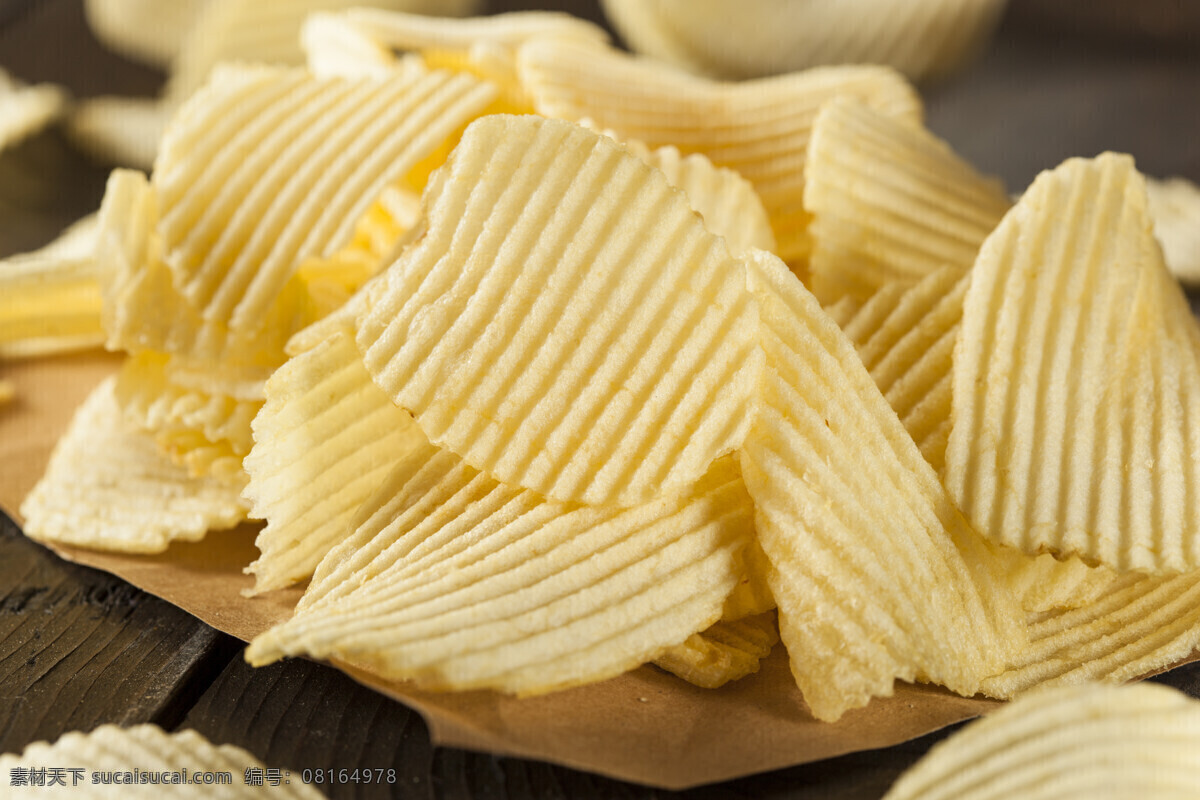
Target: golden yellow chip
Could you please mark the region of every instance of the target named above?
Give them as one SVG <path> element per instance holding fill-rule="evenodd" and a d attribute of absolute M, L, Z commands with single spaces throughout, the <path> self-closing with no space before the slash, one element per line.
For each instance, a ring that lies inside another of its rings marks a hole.
<path fill-rule="evenodd" d="M 350 257 L 353 247 L 328 259 L 303 261 L 274 297 L 259 330 L 234 330 L 220 320 L 207 320 L 176 288 L 170 270 L 161 257 L 162 243 L 158 230 L 156 192 L 141 173 L 127 170 L 112 171 L 100 213 L 96 259 L 104 294 L 102 321 L 107 334 L 106 347 L 136 353 L 151 351 L 172 354 L 168 366 L 175 382 L 211 394 L 223 393 L 247 400 L 262 399 L 262 384 L 285 359 L 284 347 L 292 334 L 341 305 L 375 265 Z"/>
<path fill-rule="evenodd" d="M 946 443 L 950 429 L 953 348 L 956 342 L 968 279 L 957 266 L 945 266 L 916 283 L 890 283 L 881 288 L 841 327 L 853 342 L 872 377 L 931 466 L 939 472 L 944 466 Z M 1025 611 L 1036 612 L 1082 605 L 1094 599 L 1115 578 L 1111 570 L 1088 567 L 1077 558 L 1061 562 L 1048 555 L 1032 557 L 1000 544 L 991 548 L 1002 569 L 1009 589 Z"/>
<path fill-rule="evenodd" d="M 1070 685 L 1099 680 L 1116 683 L 1132 680 L 1163 669 L 1192 654 L 1200 644 L 1200 573 L 1193 572 L 1175 576 L 1144 576 L 1133 572 L 1117 576 L 1107 570 L 1107 581 L 1089 602 L 1074 608 L 1063 608 L 1030 617 L 1028 628 L 1030 642 L 1004 672 L 985 680 L 981 690 L 993 697 L 1010 698 L 1033 687 Z"/>
<path fill-rule="evenodd" d="M 803 260 L 809 251 L 808 217 L 803 201 L 807 154 L 813 121 L 822 103 L 842 94 L 856 96 L 881 112 L 914 123 L 921 118 L 920 100 L 913 89 L 897 73 L 882 67 L 827 68 L 737 84 L 722 84 L 671 70 L 652 60 L 634 58 L 607 47 L 580 48 L 553 40 L 534 40 L 522 46 L 518 54 L 520 79 L 540 114 L 576 121 L 591 119 L 601 128 L 615 130 L 621 138 L 642 141 L 652 148 L 673 145 L 685 154 L 703 152 L 714 164 L 735 170 L 753 184 L 771 220 L 779 255 L 789 262 Z"/>
<path fill-rule="evenodd" d="M 251 422 L 262 406 L 262 402 L 216 393 L 210 393 L 178 385 L 169 379 L 171 357 L 151 351 L 144 351 L 125 361 L 119 374 L 116 393 L 128 419 L 144 430 L 155 432 L 195 431 L 211 443 L 227 442 L 231 453 L 241 457 L 248 453 L 252 444 Z"/>
<path fill-rule="evenodd" d="M 1200 187 L 1184 178 L 1177 177 L 1165 180 L 1147 179 L 1146 184 L 1150 214 L 1154 221 L 1155 234 L 1162 246 L 1166 265 L 1181 282 L 1189 286 L 1200 284 Z"/>
<path fill-rule="evenodd" d="M 120 164 L 149 171 L 153 165 L 171 109 L 156 99 L 113 96 L 102 96 L 82 101 L 73 111 L 68 119 L 67 132 L 73 144 L 102 163 Z"/>
<path fill-rule="evenodd" d="M 1024 800 L 1074 800 L 1078 798 L 1158 798 L 1176 800 L 1200 796 L 1200 703 L 1174 689 L 1148 683 L 1126 687 L 1085 686 L 1036 692 L 972 724 L 939 744 L 899 779 L 883 800 L 987 800 L 1018 797 Z"/>
<path fill-rule="evenodd" d="M 527 40 L 553 38 L 581 48 L 608 43 L 608 36 L 601 28 L 575 16 L 557 12 L 535 11 L 514 12 L 456 20 L 375 8 L 356 8 L 337 14 L 317 14 L 306 23 L 304 33 L 310 63 L 321 71 L 343 74 L 378 74 L 397 65 L 395 51 L 419 52 L 425 63 L 436 68 L 468 72 L 501 88 L 495 111 L 506 113 L 529 113 L 533 107 L 517 76 L 516 51 Z"/>
<path fill-rule="evenodd" d="M 962 327 L 954 362 L 952 424 L 946 458 L 945 482 L 963 510 L 985 536 L 1032 554 L 1048 551 L 1126 570 L 1181 572 L 1200 568 L 1200 499 L 1196 479 L 1200 449 L 1200 330 L 1176 281 L 1166 269 L 1148 217 L 1142 181 L 1129 157 L 1107 154 L 1093 160 L 1073 159 L 1039 177 L 982 248 L 965 298 Z"/>
<path fill-rule="evenodd" d="M 633 50 L 715 78 L 738 80 L 782 73 L 826 64 L 888 64 L 916 80 L 951 72 L 978 49 L 1002 15 L 1004 0 L 927 0 L 917 3 L 900 0 L 851 0 L 847 2 L 798 4 L 790 0 L 752 0 L 734 5 L 722 0 L 602 0 L 605 13 Z"/>
<path fill-rule="evenodd" d="M 274 798 L 293 800 L 322 800 L 321 792 L 299 780 L 283 780 L 279 785 L 253 786 L 245 778 L 250 768 L 263 769 L 265 765 L 244 749 L 227 744 L 215 745 L 190 728 L 170 734 L 152 723 L 125 727 L 108 724 L 87 732 L 69 731 L 52 743 L 43 741 L 31 743 L 21 752 L 0 755 L 0 769 L 6 780 L 5 798 L 73 797 L 88 800 L 117 797 L 139 800 L 160 800 L 165 796 L 187 800 L 207 800 L 214 797 L 236 800 Z M 19 784 L 13 777 L 19 770 L 36 771 L 61 770 L 66 779 L 59 789 L 51 782 Z"/>
<path fill-rule="evenodd" d="M 736 622 L 748 617 L 761 615 L 774 609 L 776 605 L 767 580 L 770 568 L 770 562 L 757 538 L 748 544 L 742 554 L 741 576 L 737 585 L 726 601 L 722 616 L 725 621 Z"/>
<path fill-rule="evenodd" d="M 767 657 L 779 638 L 775 615 L 770 612 L 736 621 L 721 620 L 703 632 L 692 635 L 682 644 L 669 649 L 652 661 L 655 665 L 699 687 L 713 689 L 757 672 L 762 659 Z"/>
<path fill-rule="evenodd" d="M 813 241 L 809 285 L 824 305 L 848 293 L 864 301 L 882 286 L 893 281 L 916 280 L 945 265 L 954 265 L 964 272 L 972 266 L 980 246 L 1011 205 L 1001 182 L 983 177 L 929 131 L 883 114 L 848 96 L 829 101 L 813 123 L 803 207 L 814 217 L 809 229 Z"/>
<path fill-rule="evenodd" d="M 262 555 L 245 570 L 255 576 L 255 593 L 281 588 L 308 578 L 327 551 L 354 532 L 353 515 L 364 500 L 371 495 L 396 463 L 412 450 L 428 444 L 426 438 L 407 413 L 393 405 L 373 383 L 364 368 L 350 329 L 337 331 L 311 349 L 292 358 L 273 374 L 266 386 L 266 404 L 253 423 L 255 444 L 243 464 L 251 479 L 243 495 L 252 503 L 250 517 L 268 521 L 255 542 Z"/>
<path fill-rule="evenodd" d="M 5 379 L 0 379 L 0 406 L 13 401 L 16 395 L 15 385 L 10 381 Z"/>
<path fill-rule="evenodd" d="M 349 661 L 390 679 L 414 679 L 419 685 L 439 689 L 489 688 L 528 696 L 612 677 L 648 661 L 716 622 L 739 576 L 740 552 L 751 538 L 753 510 L 733 457 L 721 458 L 690 492 L 627 509 L 590 507 L 546 501 L 531 492 L 498 484 L 434 448 L 427 448 L 428 459 L 405 462 L 359 514 L 371 527 L 386 514 L 391 522 L 349 555 L 350 541 L 329 553 L 336 566 L 314 579 L 323 596 L 298 610 L 296 617 L 255 638 L 245 655 L 255 665 L 298 654 Z M 428 495 L 438 500 L 427 513 L 422 507 Z"/>
<path fill-rule="evenodd" d="M 0 357 L 34 356 L 100 346 L 106 340 L 101 323 L 102 298 L 96 263 L 93 255 L 98 222 L 94 214 L 67 229 L 59 238 L 39 250 L 0 260 Z"/>
<path fill-rule="evenodd" d="M 35 539 L 95 549 L 139 553 L 163 552 L 172 541 L 197 541 L 209 530 L 233 527 L 245 517 L 245 508 L 237 488 L 217 479 L 195 479 L 160 451 L 152 436 L 126 421 L 114 393 L 115 377 L 105 380 L 82 405 L 53 452 L 45 474 L 21 505 L 25 534 Z"/>
<path fill-rule="evenodd" d="M 141 61 L 162 69 L 168 68 L 180 49 L 185 38 L 200 11 L 209 0 L 175 0 L 165 3 L 160 0 L 85 0 L 84 9 L 90 29 L 104 46 L 132 60 Z"/>
<path fill-rule="evenodd" d="M 791 657 L 792 671 L 815 717 L 834 721 L 846 710 L 864 705 L 874 696 L 891 694 L 894 680 L 930 680 L 967 695 L 975 693 L 983 679 L 1003 668 L 1022 639 L 1023 616 L 1003 588 L 999 568 L 962 517 L 869 376 L 847 338 L 779 259 L 756 251 L 749 276 L 762 308 L 762 345 L 767 354 L 758 415 L 741 453 L 745 480 L 755 504 L 758 537 L 773 569 L 767 579 L 778 605 L 781 635 Z"/>
<path fill-rule="evenodd" d="M 306 17 L 316 12 L 331 12 L 361 5 L 360 0 L 272 0 L 264 3 L 253 0 L 208 0 L 195 19 L 172 65 L 172 73 L 165 91 L 167 101 L 173 104 L 184 100 L 204 84 L 215 67 L 223 62 L 254 62 L 278 65 L 299 65 L 305 62 L 300 40 L 301 27 Z M 382 8 L 425 14 L 467 14 L 478 8 L 481 0 L 373 0 L 372 5 Z"/>
<path fill-rule="evenodd" d="M 0 67 L 0 150 L 13 146 L 45 128 L 64 114 L 68 100 L 66 93 L 62 88 L 48 84 L 29 86 L 10 77 L 7 71 Z"/>
<path fill-rule="evenodd" d="M 670 183 L 684 191 L 692 207 L 700 214 L 709 230 L 725 238 L 732 253 L 737 256 L 752 248 L 775 250 L 774 238 L 766 212 L 751 184 L 731 169 L 716 166 L 699 152 L 684 157 L 673 145 L 652 150 L 640 141 L 627 140 L 621 142 L 628 150 L 648 164 L 663 172 Z M 601 130 L 603 134 L 617 141 L 622 139 L 614 130 Z M 579 124 L 593 130 L 598 129 L 591 120 L 583 120 Z"/>
<path fill-rule="evenodd" d="M 217 72 L 204 91 L 198 92 L 168 127 L 152 181 L 159 200 L 163 256 L 183 297 L 209 321 L 224 323 L 233 331 L 259 330 L 269 309 L 302 261 L 311 256 L 329 257 L 350 242 L 356 225 L 384 189 L 403 178 L 489 104 L 496 90 L 472 77 L 441 72 L 400 72 L 383 79 L 318 79 L 301 70 L 227 68 Z"/>
<path fill-rule="evenodd" d="M 752 248 L 774 251 L 775 240 L 765 209 L 750 183 L 730 169 L 717 167 L 706 157 L 696 152 L 684 157 L 676 147 L 660 147 L 648 153 L 644 160 L 664 173 L 671 184 L 683 190 L 692 206 L 701 216 L 710 231 L 725 238 L 732 253 L 737 256 Z"/>
<path fill-rule="evenodd" d="M 474 122 L 426 195 L 427 231 L 370 287 L 368 312 L 359 318 L 358 343 L 373 379 L 399 405 L 411 411 L 430 439 L 500 480 L 564 501 L 634 505 L 658 494 L 682 491 L 704 473 L 715 458 L 738 447 L 749 424 L 762 356 L 757 347 L 757 307 L 745 288 L 745 270 L 664 177 L 608 138 L 563 121 L 496 115 Z"/>
<path fill-rule="evenodd" d="M 950 431 L 952 356 L 957 338 L 967 280 L 957 266 L 947 266 L 933 272 L 916 284 L 890 283 L 879 290 L 841 327 L 853 342 L 872 377 L 929 463 L 939 472 L 943 468 L 946 442 Z"/>

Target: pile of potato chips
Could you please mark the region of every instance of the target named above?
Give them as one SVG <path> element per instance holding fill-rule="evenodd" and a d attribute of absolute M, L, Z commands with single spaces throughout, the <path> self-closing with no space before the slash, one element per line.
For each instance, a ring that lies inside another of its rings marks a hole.
<path fill-rule="evenodd" d="M 127 364 L 86 403 L 21 512 L 32 538 L 144 553 L 250 518 L 262 520 L 254 593 L 310 581 L 294 617 L 252 641 L 246 658 L 261 665 L 292 654 L 335 659 L 426 687 L 536 694 L 607 678 L 651 661 L 703 687 L 749 675 L 780 637 L 812 715 L 830 721 L 907 681 L 937 682 L 960 694 L 1009 698 L 1034 686 L 1131 679 L 1186 658 L 1200 643 L 1200 331 L 1157 243 L 1144 181 L 1126 155 L 1071 160 L 1042 175 L 1015 201 L 921 126 L 921 99 L 898 73 L 877 65 L 824 68 L 735 84 L 694 77 L 615 50 L 586 22 L 547 13 L 449 21 L 361 8 L 309 17 L 301 33 L 311 67 L 222 65 L 166 126 L 152 173 L 113 172 L 82 272 L 49 266 L 15 288 L 49 310 L 13 338 L 101 331 L 107 348 L 129 353 Z M 0 310 L 0 330 L 23 313 L 20 299 Z"/>

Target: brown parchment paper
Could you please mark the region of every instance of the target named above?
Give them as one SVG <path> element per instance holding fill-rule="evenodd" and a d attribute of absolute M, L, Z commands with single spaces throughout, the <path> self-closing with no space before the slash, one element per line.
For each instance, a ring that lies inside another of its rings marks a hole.
<path fill-rule="evenodd" d="M 898 684 L 893 698 L 878 698 L 834 724 L 817 722 L 810 716 L 791 677 L 783 647 L 778 645 L 758 674 L 717 690 L 701 690 L 650 666 L 596 685 L 520 700 L 485 691 L 451 694 L 428 693 L 406 684 L 380 680 L 348 664 L 334 663 L 354 679 L 417 710 L 426 719 L 435 743 L 553 762 L 618 778 L 674 790 L 899 743 L 997 707 L 996 701 L 959 697 L 939 688 Z M 301 592 L 295 589 L 247 600 L 239 593 L 253 584 L 241 569 L 256 557 L 253 525 L 211 534 L 202 543 L 177 543 L 161 556 L 124 556 L 60 547 L 53 550 L 68 560 L 105 570 L 186 610 L 216 628 L 246 641 L 289 615 Z M 0 504 L 19 524 L 19 502 L 40 477 L 54 443 L 85 394 L 120 363 L 115 356 L 90 354 L 0 365 L 0 376 L 15 383 L 15 402 L 0 408 Z"/>

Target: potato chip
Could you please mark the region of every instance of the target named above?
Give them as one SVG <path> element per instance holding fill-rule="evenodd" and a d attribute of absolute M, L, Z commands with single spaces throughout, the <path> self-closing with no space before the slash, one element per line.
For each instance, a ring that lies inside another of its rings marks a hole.
<path fill-rule="evenodd" d="M 159 199 L 163 256 L 182 295 L 209 320 L 225 323 L 233 330 L 258 330 L 268 309 L 301 262 L 312 255 L 328 257 L 351 241 L 355 226 L 386 186 L 396 183 L 490 103 L 496 90 L 473 78 L 444 72 L 400 73 L 383 80 L 315 79 L 303 70 L 258 69 L 220 70 L 205 90 L 197 94 L 168 127 L 152 181 Z"/>
<path fill-rule="evenodd" d="M 856 346 L 865 366 L 928 462 L 939 472 L 944 464 L 945 448 L 950 429 L 952 356 L 957 337 L 967 279 L 957 266 L 946 266 L 932 273 L 916 284 L 894 283 L 883 286 L 842 328 Z"/>
<path fill-rule="evenodd" d="M 711 77 L 737 80 L 782 73 L 827 64 L 888 64 L 914 79 L 943 75 L 957 68 L 982 45 L 1002 14 L 1004 0 L 927 0 L 918 4 L 899 0 L 853 0 L 849 2 L 797 4 L 788 0 L 754 0 L 734 6 L 720 0 L 602 0 L 605 13 L 632 49 Z"/>
<path fill-rule="evenodd" d="M 992 697 L 1010 698 L 1035 686 L 1059 686 L 1099 680 L 1117 683 L 1136 679 L 1161 670 L 1192 654 L 1200 644 L 1200 573 L 1192 572 L 1174 576 L 1144 576 L 1137 573 L 1116 574 L 1105 570 L 1109 578 L 1096 597 L 1078 607 L 1058 609 L 1031 617 L 1028 626 L 1030 643 L 1003 672 L 984 681 L 981 690 Z"/>
<path fill-rule="evenodd" d="M 755 539 L 748 544 L 742 553 L 742 561 L 741 576 L 738 584 L 726 601 L 722 615 L 723 621 L 736 622 L 748 617 L 760 615 L 775 609 L 776 604 L 767 581 L 770 563 L 759 542 Z"/>
<path fill-rule="evenodd" d="M 375 41 L 347 19 L 344 13 L 316 12 L 308 16 L 301 25 L 300 40 L 308 69 L 319 78 L 341 77 L 354 78 L 382 78 L 394 70 L 408 68 L 413 64 L 422 63 L 418 57 L 406 60 L 398 59 L 391 49 Z"/>
<path fill-rule="evenodd" d="M 207 0 L 175 0 L 165 3 L 160 0 L 85 0 L 84 9 L 89 27 L 103 45 L 125 57 L 165 69 L 177 55 L 189 31 Z"/>
<path fill-rule="evenodd" d="M 172 62 L 172 73 L 166 88 L 167 102 L 182 102 L 203 85 L 216 65 L 232 61 L 256 62 L 278 65 L 301 65 L 305 60 L 300 44 L 301 26 L 306 17 L 315 12 L 327 12 L 359 5 L 358 0 L 275 0 L 265 3 L 254 0 L 208 0 L 185 39 L 177 58 Z M 373 0 L 376 6 L 419 13 L 464 15 L 478 8 L 480 0 Z"/>
<path fill-rule="evenodd" d="M 68 119 L 67 132 L 73 144 L 98 161 L 151 170 L 171 109 L 154 99 L 113 96 L 103 96 L 84 100 L 74 109 Z"/>
<path fill-rule="evenodd" d="M 153 438 L 126 421 L 114 394 L 115 378 L 107 379 L 86 399 L 53 451 L 45 474 L 21 505 L 25 534 L 38 540 L 94 549 L 138 553 L 164 552 L 172 541 L 197 541 L 209 530 L 233 527 L 245 517 L 245 507 L 236 488 L 216 479 L 194 479 L 159 450 Z"/>
<path fill-rule="evenodd" d="M 824 305 L 848 293 L 864 301 L 880 287 L 896 280 L 916 280 L 945 265 L 954 265 L 964 272 L 972 266 L 980 246 L 1011 205 L 1000 181 L 985 178 L 929 131 L 882 113 L 850 97 L 840 97 L 825 105 L 812 125 L 803 205 L 813 219 L 809 229 L 813 241 L 809 285 Z"/>
<path fill-rule="evenodd" d="M 944 466 L 945 448 L 950 429 L 952 354 L 957 337 L 968 278 L 956 266 L 945 266 L 915 284 L 889 283 L 872 295 L 855 316 L 841 326 L 856 347 L 872 377 L 931 466 L 939 472 Z M 1026 611 L 1039 612 L 1062 607 L 1075 607 L 1091 601 L 1111 583 L 1115 576 L 1111 570 L 1089 567 L 1076 558 L 1061 562 L 1048 555 L 1033 557 L 997 544 L 990 549 L 1001 566 L 1008 589 Z"/>
<path fill-rule="evenodd" d="M 832 304 L 823 307 L 826 314 L 844 329 L 849 322 L 856 316 L 863 306 L 863 302 L 850 295 L 844 295 Z M 891 284 L 898 288 L 903 284 Z"/>
<path fill-rule="evenodd" d="M 496 111 L 504 113 L 530 113 L 532 105 L 517 76 L 516 51 L 521 44 L 532 39 L 554 38 L 582 47 L 609 42 L 605 30 L 580 18 L 563 13 L 539 11 L 514 12 L 457 20 L 372 8 L 356 8 L 342 13 L 315 15 L 307 21 L 303 32 L 310 63 L 326 70 L 337 70 L 344 74 L 376 74 L 395 61 L 394 51 L 417 52 L 430 67 L 471 73 L 501 88 Z"/>
<path fill-rule="evenodd" d="M 762 659 L 767 657 L 779 638 L 775 615 L 767 613 L 733 622 L 721 620 L 703 632 L 691 635 L 683 644 L 671 648 L 653 661 L 655 665 L 699 687 L 713 689 L 757 672 Z"/>
<path fill-rule="evenodd" d="M 0 150 L 17 144 L 59 119 L 65 112 L 69 100 L 64 89 L 48 84 L 29 86 L 11 77 L 8 72 L 0 67 Z"/>
<path fill-rule="evenodd" d="M 427 446 L 427 440 L 408 414 L 395 406 L 370 380 L 349 329 L 336 331 L 322 342 L 285 363 L 266 384 L 266 405 L 253 422 L 255 445 L 243 464 L 251 479 L 243 495 L 252 502 L 250 517 L 268 521 L 255 542 L 262 555 L 246 569 L 255 576 L 255 594 L 280 588 L 308 578 L 329 549 L 353 533 L 352 516 L 399 460 L 416 447 Z"/>
<path fill-rule="evenodd" d="M 277 785 L 251 785 L 245 778 L 251 768 L 263 770 L 266 766 L 247 751 L 229 744 L 215 745 L 190 728 L 169 733 L 155 725 L 143 724 L 124 728 L 108 724 L 86 733 L 73 730 L 52 743 L 41 741 L 30 744 L 21 752 L 0 755 L 0 769 L 7 779 L 6 798 L 72 797 L 88 800 L 117 797 L 139 800 L 159 800 L 163 797 L 200 800 L 217 797 L 233 800 L 253 800 L 257 798 L 289 798 L 295 800 L 322 800 L 321 792 L 301 780 L 285 780 Z M 21 770 L 62 770 L 66 781 L 57 788 L 53 783 L 20 785 L 11 777 Z M 75 783 L 70 770 L 78 770 L 79 783 Z"/>
<path fill-rule="evenodd" d="M 4 405 L 13 401 L 16 395 L 15 385 L 10 381 L 5 379 L 0 379 L 0 405 Z"/>
<path fill-rule="evenodd" d="M 662 171 L 672 185 L 684 191 L 692 207 L 704 220 L 708 230 L 725 238 L 732 254 L 739 255 L 751 248 L 773 250 L 775 245 L 769 219 L 751 184 L 732 170 L 715 166 L 706 156 L 696 153 L 684 157 L 676 147 L 667 146 L 652 150 L 643 143 L 635 140 L 623 141 L 614 130 L 600 130 L 603 134 L 621 143 L 632 153 L 649 165 Z M 587 129 L 598 130 L 592 121 L 584 120 L 579 123 Z"/>
<path fill-rule="evenodd" d="M 935 747 L 898 780 L 883 800 L 980 800 L 1007 797 L 1034 800 L 1073 800 L 1077 798 L 1157 798 L 1182 800 L 1200 795 L 1200 704 L 1173 688 L 1151 684 L 1124 687 L 1085 686 L 1037 692 L 966 727 Z"/>
<path fill-rule="evenodd" d="M 745 268 L 730 256 L 723 240 L 709 233 L 679 190 L 610 139 L 563 121 L 494 115 L 473 123 L 426 195 L 427 232 L 371 286 L 368 312 L 359 318 L 358 344 L 374 380 L 397 404 L 411 411 L 430 439 L 502 481 L 562 500 L 633 505 L 661 493 L 680 492 L 703 474 L 715 458 L 738 447 L 748 425 L 762 357 L 756 346 L 757 308 L 745 288 Z"/>
<path fill-rule="evenodd" d="M 97 222 L 95 215 L 85 218 L 69 228 L 58 238 L 39 250 L 0 260 L 0 358 L 41 355 L 100 346 L 105 338 L 101 323 L 101 293 L 94 259 L 91 254 L 95 246 Z"/>
<path fill-rule="evenodd" d="M 654 148 L 673 144 L 684 154 L 703 152 L 714 164 L 735 170 L 753 184 L 771 220 L 779 255 L 789 262 L 804 260 L 809 250 L 808 217 L 803 200 L 808 145 L 813 121 L 821 105 L 841 93 L 858 97 L 881 112 L 915 124 L 921 117 L 921 104 L 913 88 L 888 68 L 868 66 L 823 69 L 737 84 L 723 84 L 662 68 L 660 63 L 599 47 L 582 48 L 553 40 L 534 40 L 522 46 L 517 54 L 520 79 L 541 115 L 577 121 L 590 118 L 601 128 L 614 130 L 623 138 L 639 140 Z"/>
<path fill-rule="evenodd" d="M 245 655 L 255 666 L 298 653 L 350 661 L 390 679 L 413 679 L 421 686 L 439 689 L 489 688 L 527 696 L 608 678 L 638 666 L 714 623 L 738 579 L 739 553 L 752 535 L 752 507 L 732 457 L 721 458 L 691 491 L 628 509 L 590 507 L 546 501 L 532 492 L 500 485 L 430 447 L 429 469 L 398 466 L 400 476 L 370 501 L 371 510 L 386 506 L 394 522 L 363 546 L 364 556 L 342 557 L 334 571 L 346 576 L 334 589 L 287 621 L 254 639 Z M 394 510 L 419 508 L 426 494 L 448 499 L 448 512 L 392 514 Z M 465 505 L 455 498 L 463 493 L 480 496 Z M 359 517 L 381 518 L 365 506 Z"/>
<path fill-rule="evenodd" d="M 962 694 L 974 694 L 985 677 L 1002 669 L 1022 639 L 1019 610 L 1002 588 L 997 566 L 956 508 L 867 373 L 849 341 L 781 261 L 767 253 L 755 252 L 749 277 L 762 307 L 762 345 L 767 355 L 757 419 L 741 450 L 742 470 L 755 505 L 758 536 L 773 568 L 767 579 L 779 608 L 780 632 L 791 656 L 792 672 L 814 716 L 831 721 L 879 695 L 890 695 L 895 679 L 934 681 Z"/>
<path fill-rule="evenodd" d="M 193 431 L 210 443 L 227 443 L 229 453 L 240 458 L 249 453 L 252 443 L 251 422 L 262 406 L 262 402 L 180 386 L 169 379 L 171 356 L 151 351 L 144 351 L 127 360 L 122 366 L 115 391 L 127 419 L 144 430 L 163 436 Z"/>
<path fill-rule="evenodd" d="M 725 238 L 733 255 L 740 255 L 750 248 L 775 250 L 775 240 L 766 211 L 750 183 L 732 170 L 714 166 L 708 158 L 698 153 L 684 156 L 675 147 L 660 147 L 650 152 L 645 160 L 664 173 L 671 184 L 683 190 L 692 206 L 701 216 L 710 231 Z"/>
<path fill-rule="evenodd" d="M 1146 179 L 1149 212 L 1154 222 L 1155 234 L 1162 246 L 1164 258 L 1168 269 L 1183 283 L 1189 286 L 1200 284 L 1200 187 L 1184 178 L 1177 177 L 1164 180 Z"/>
<path fill-rule="evenodd" d="M 1166 269 L 1147 214 L 1145 193 L 1131 157 L 1107 154 L 1093 160 L 1073 159 L 1039 177 L 983 246 L 965 298 L 962 327 L 954 360 L 952 426 L 946 457 L 946 483 L 962 509 L 986 537 L 1033 554 L 1047 551 L 1125 570 L 1181 572 L 1200 567 L 1200 505 L 1195 478 L 1200 449 L 1200 331 L 1177 284 Z"/>

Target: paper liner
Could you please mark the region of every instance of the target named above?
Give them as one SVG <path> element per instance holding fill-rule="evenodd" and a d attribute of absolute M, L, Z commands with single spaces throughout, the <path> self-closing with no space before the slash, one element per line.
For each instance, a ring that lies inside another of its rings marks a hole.
<path fill-rule="evenodd" d="M 406 684 L 384 684 L 347 664 L 335 665 L 352 678 L 420 712 L 435 743 L 545 761 L 666 788 L 678 789 L 897 744 L 998 707 L 994 700 L 957 697 L 940 688 L 899 684 L 892 698 L 876 698 L 865 708 L 849 712 L 836 724 L 818 723 L 809 715 L 789 674 L 786 653 L 778 645 L 758 673 L 715 691 L 696 688 L 650 666 L 604 683 L 522 701 L 487 692 L 440 694 L 415 691 Z M 246 641 L 289 615 L 301 592 L 294 588 L 248 600 L 239 593 L 254 583 L 241 569 L 256 557 L 253 526 L 245 527 L 211 534 L 203 544 L 175 544 L 162 556 L 133 557 L 62 548 L 55 551 L 68 560 L 108 571 L 188 611 L 212 626 Z M 94 353 L 0 366 L 0 376 L 16 384 L 18 399 L 0 411 L 0 505 L 16 519 L 15 509 L 44 469 L 49 453 L 76 406 L 102 377 L 115 371 L 120 359 Z M 1174 666 L 1200 658 L 1196 652 Z"/>

